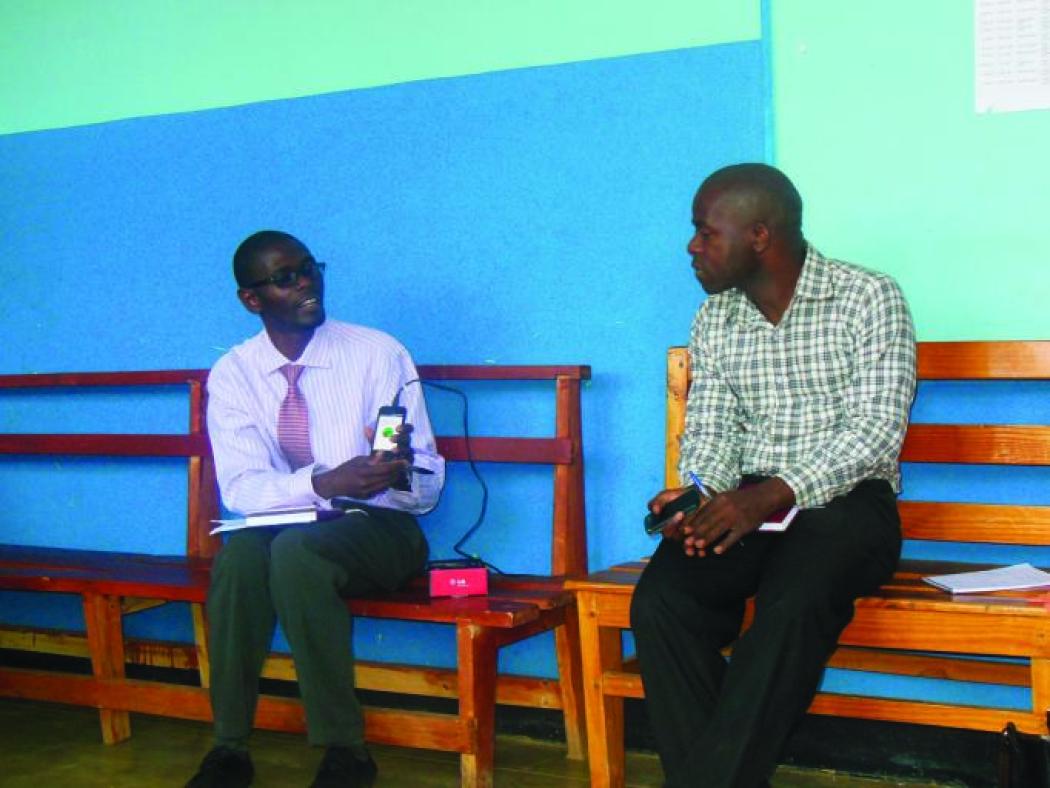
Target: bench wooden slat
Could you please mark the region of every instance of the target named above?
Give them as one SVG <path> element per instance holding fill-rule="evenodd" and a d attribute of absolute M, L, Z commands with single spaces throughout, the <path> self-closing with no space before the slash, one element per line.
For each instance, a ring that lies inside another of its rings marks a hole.
<path fill-rule="evenodd" d="M 858 612 L 862 607 L 889 607 L 929 612 L 950 611 L 979 615 L 988 614 L 1023 617 L 1044 617 L 1046 604 L 1050 601 L 1050 588 L 999 592 L 985 595 L 972 594 L 952 596 L 923 581 L 921 577 L 990 568 L 995 565 L 932 560 L 903 559 L 894 576 L 883 587 L 878 595 L 863 598 L 856 603 Z M 629 562 L 580 578 L 567 580 L 566 586 L 578 594 L 587 593 L 630 596 L 644 566 L 639 562 Z M 629 620 L 624 616 L 619 623 L 625 627 L 629 626 Z M 750 618 L 745 617 L 745 626 Z"/>
<path fill-rule="evenodd" d="M 197 457 L 210 455 L 210 448 L 207 437 L 202 434 L 0 434 L 0 454 L 7 455 L 105 456 L 148 457 Z"/>
<path fill-rule="evenodd" d="M 1046 379 L 1050 364 L 1050 341 L 972 341 L 968 342 L 922 342 L 917 345 L 917 372 L 920 380 L 1039 380 Z"/>
<path fill-rule="evenodd" d="M 1003 709 L 973 705 L 859 696 L 831 693 L 820 693 L 809 708 L 811 713 L 855 718 L 930 725 L 984 731 L 999 731 L 1009 722 L 1013 722 L 1020 732 L 1032 734 L 1046 734 L 1046 719 L 1044 714 L 1015 709 Z"/>
<path fill-rule="evenodd" d="M 437 436 L 437 445 L 439 453 L 449 461 L 465 461 L 469 458 L 479 462 L 506 462 L 567 465 L 574 461 L 575 449 L 572 440 L 565 438 L 514 438 L 470 437 L 468 454 L 468 440 L 459 436 Z"/>
<path fill-rule="evenodd" d="M 1005 684 L 1009 686 L 1030 687 L 1030 673 L 1027 665 L 1013 662 L 953 658 L 926 654 L 916 654 L 890 650 L 842 646 L 835 651 L 827 663 L 831 667 L 944 680 Z M 635 656 L 625 660 L 620 670 L 610 672 L 627 692 L 627 697 L 642 697 L 639 662 Z"/>
<path fill-rule="evenodd" d="M 896 600 L 892 591 L 880 596 L 864 598 L 858 602 L 858 613 L 840 637 L 840 645 L 869 646 L 888 646 L 907 650 L 1021 657 L 1050 659 L 1046 610 L 1043 606 L 981 605 L 972 601 L 964 605 L 953 605 L 931 598 L 915 605 L 911 599 Z"/>
<path fill-rule="evenodd" d="M 921 501 L 899 501 L 898 506 L 901 516 L 903 533 L 906 539 L 956 542 L 960 541 L 1022 545 L 1045 545 L 1050 543 L 1050 506 L 1039 506 Z"/>
<path fill-rule="evenodd" d="M 207 437 L 202 434 L 26 434 L 17 434 L 0 434 L 0 454 L 13 455 L 128 456 L 183 457 L 211 455 Z M 575 448 L 570 438 L 517 438 L 473 437 L 469 439 L 469 455 L 467 449 L 467 438 L 438 436 L 438 450 L 448 461 L 465 461 L 470 457 L 479 462 L 505 462 L 568 465 L 574 461 Z"/>
<path fill-rule="evenodd" d="M 98 678 L 90 676 L 59 676 L 49 672 L 0 668 L 0 695 L 33 700 L 51 700 L 64 694 L 64 702 L 96 707 L 111 708 L 199 721 L 210 721 L 210 708 L 207 689 L 131 679 Z M 452 715 L 421 711 L 409 711 L 364 707 L 366 735 L 368 740 L 386 744 L 468 753 L 472 750 L 470 726 Z M 255 723 L 258 728 L 293 733 L 303 733 L 306 729 L 304 709 L 297 699 L 263 695 L 259 699 Z"/>
<path fill-rule="evenodd" d="M 88 592 L 118 597 L 133 596 L 170 601 L 201 603 L 205 602 L 208 585 L 208 576 L 206 570 L 198 575 L 190 571 L 175 573 L 156 574 L 152 576 L 131 574 L 108 578 L 102 578 L 73 569 L 62 569 L 48 570 L 43 574 L 36 568 L 14 567 L 4 569 L 2 587 L 9 590 L 36 591 L 82 594 Z"/>
<path fill-rule="evenodd" d="M 1037 733 L 1046 722 L 1033 714 L 1013 709 L 994 709 L 978 706 L 966 706 L 877 698 L 865 698 L 841 693 L 825 692 L 818 695 L 810 709 L 810 713 L 896 722 L 924 722 L 928 724 L 986 730 L 991 726 L 1001 727 L 1011 721 L 1027 733 Z M 605 673 L 604 689 L 612 697 L 641 699 L 646 697 L 642 682 L 635 665 L 625 665 L 625 670 L 610 670 Z M 844 653 L 858 649 L 841 648 Z M 828 664 L 836 664 L 835 656 Z"/>
<path fill-rule="evenodd" d="M 1028 664 L 978 659 L 961 659 L 949 656 L 944 657 L 931 654 L 916 654 L 872 648 L 839 647 L 828 662 L 830 667 L 896 675 L 902 675 L 943 680 L 1001 684 L 1010 686 L 1029 687 L 1031 678 Z"/>
<path fill-rule="evenodd" d="M 148 386 L 182 384 L 193 382 L 203 383 L 206 379 L 209 371 L 200 369 L 185 369 L 183 370 L 160 370 L 120 372 L 49 373 L 0 375 L 0 389 L 48 388 L 115 387 Z"/>
<path fill-rule="evenodd" d="M 210 561 L 179 556 L 149 556 L 144 554 L 0 545 L 0 571 L 4 587 L 20 590 L 57 591 L 80 593 L 87 591 L 117 595 L 199 602 L 204 601 L 208 589 Z M 493 574 L 490 595 L 483 597 L 430 599 L 424 577 L 404 590 L 387 594 L 380 598 L 351 600 L 347 605 L 357 615 L 450 623 L 465 620 L 485 626 L 504 628 L 519 626 L 536 619 L 540 611 L 553 609 L 571 602 L 571 593 L 564 589 L 563 578 L 547 576 Z"/>
<path fill-rule="evenodd" d="M 904 462 L 968 464 L 1024 465 L 1038 466 L 1050 465 L 1050 426 L 1034 425 L 969 425 L 913 424 L 908 430 L 900 458 Z"/>
<path fill-rule="evenodd" d="M 536 619 L 539 613 L 537 606 L 524 602 L 489 597 L 437 598 L 433 599 L 417 594 L 394 593 L 374 598 L 360 597 L 347 600 L 347 606 L 353 614 L 360 616 L 440 623 L 454 623 L 458 621 L 467 621 L 485 627 L 511 628 L 520 626 Z"/>
<path fill-rule="evenodd" d="M 553 380 L 560 377 L 577 380 L 588 380 L 591 376 L 591 368 L 586 365 L 419 365 L 417 369 L 420 377 L 425 380 L 491 381 L 532 380 Z"/>
<path fill-rule="evenodd" d="M 138 553 L 54 547 L 45 547 L 30 545 L 0 544 L 0 567 L 15 566 L 23 566 L 43 568 L 52 567 L 79 567 L 96 570 L 101 573 L 117 573 L 125 566 L 138 565 L 159 566 L 165 565 L 180 566 L 189 563 L 202 566 L 208 566 L 207 560 L 193 558 L 182 555 L 150 555 Z"/>

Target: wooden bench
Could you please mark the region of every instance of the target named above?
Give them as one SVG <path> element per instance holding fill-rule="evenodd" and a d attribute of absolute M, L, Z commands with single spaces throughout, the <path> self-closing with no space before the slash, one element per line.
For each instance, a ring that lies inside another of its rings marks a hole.
<path fill-rule="evenodd" d="M 812 713 L 993 731 L 1012 721 L 1021 732 L 1047 735 L 1050 706 L 1050 596 L 1043 590 L 952 598 L 920 580 L 924 576 L 985 567 L 940 561 L 903 560 L 894 578 L 875 595 L 857 601 L 855 618 L 845 631 L 830 666 L 880 673 L 1030 687 L 1031 710 L 1000 709 L 964 704 L 820 693 L 810 708 Z M 624 786 L 623 699 L 645 696 L 636 661 L 623 656 L 622 631 L 628 629 L 631 596 L 644 561 L 618 565 L 569 584 L 578 596 L 592 786 Z M 900 505 L 904 535 L 908 540 L 1011 545 L 1050 545 L 1050 507 L 901 500 Z M 902 462 L 1034 466 L 1050 466 L 1050 427 L 1044 425 L 1002 426 L 947 424 L 911 424 L 901 454 Z M 920 381 L 1045 381 L 1050 379 L 1050 341 L 1034 342 L 931 342 L 919 344 L 918 373 Z M 668 353 L 666 457 L 665 480 L 668 487 L 678 485 L 677 465 L 690 375 L 687 348 L 674 347 Z"/>
<path fill-rule="evenodd" d="M 209 721 L 207 640 L 204 610 L 211 560 L 221 544 L 207 533 L 218 508 L 214 469 L 205 428 L 206 370 L 0 376 L 0 389 L 84 391 L 86 387 L 112 387 L 133 395 L 144 387 L 181 386 L 188 390 L 189 424 L 184 434 L 0 434 L 0 456 L 44 456 L 185 457 L 188 475 L 186 550 L 184 555 L 168 556 L 0 544 L 0 589 L 71 593 L 83 599 L 85 634 L 5 626 L 0 629 L 0 648 L 91 658 L 92 676 L 56 669 L 0 667 L 0 695 L 99 707 L 104 741 L 111 744 L 130 736 L 129 711 Z M 456 670 L 357 661 L 358 688 L 459 700 L 456 714 L 388 708 L 366 708 L 366 736 L 371 741 L 460 752 L 463 786 L 486 786 L 492 783 L 495 707 L 497 703 L 563 710 L 570 758 L 583 758 L 585 747 L 577 622 L 573 595 L 564 588 L 565 577 L 587 574 L 580 384 L 591 375 L 587 366 L 420 366 L 423 380 L 488 381 L 503 387 L 517 381 L 539 381 L 554 397 L 554 423 L 550 437 L 474 437 L 469 440 L 470 457 L 479 462 L 543 464 L 553 467 L 550 574 L 544 575 L 493 575 L 487 597 L 430 599 L 422 581 L 399 593 L 347 600 L 353 615 L 455 625 L 457 666 Z M 167 602 L 190 602 L 196 640 L 193 644 L 125 639 L 122 629 L 123 616 Z M 496 674 L 499 647 L 554 629 L 560 680 Z M 305 714 L 297 699 L 265 695 L 260 698 L 256 726 L 285 732 L 305 730 Z M 126 677 L 127 663 L 198 670 L 200 687 Z M 438 437 L 438 448 L 448 461 L 467 461 L 469 448 L 463 437 Z M 290 654 L 273 654 L 264 668 L 264 677 L 295 680 Z"/>

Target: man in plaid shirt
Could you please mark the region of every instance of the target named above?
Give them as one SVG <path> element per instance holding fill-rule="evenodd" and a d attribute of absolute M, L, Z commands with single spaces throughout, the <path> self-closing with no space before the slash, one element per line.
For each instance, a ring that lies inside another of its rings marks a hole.
<path fill-rule="evenodd" d="M 668 785 L 751 788 L 768 784 L 787 738 L 810 704 L 840 633 L 852 618 L 854 599 L 874 590 L 892 575 L 900 553 L 898 456 L 915 387 L 915 345 L 912 321 L 900 289 L 890 277 L 824 257 L 802 236 L 802 198 L 783 172 L 763 164 L 741 164 L 720 169 L 705 180 L 693 201 L 694 236 L 687 247 L 696 277 L 709 296 L 694 319 L 690 343 L 693 373 L 679 470 L 684 484 L 694 479 L 706 490 L 699 510 L 672 518 L 634 593 L 631 615 L 651 719 Z M 803 509 L 784 533 L 756 532 L 768 515 L 792 504 Z M 689 484 L 659 493 L 648 506 L 655 513 L 689 488 Z M 755 596 L 755 622 L 738 640 L 746 600 Z M 719 652 L 735 640 L 730 662 Z"/>

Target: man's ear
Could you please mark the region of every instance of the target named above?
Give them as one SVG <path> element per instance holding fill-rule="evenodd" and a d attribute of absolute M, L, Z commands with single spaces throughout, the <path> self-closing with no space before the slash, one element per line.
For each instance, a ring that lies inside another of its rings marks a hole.
<path fill-rule="evenodd" d="M 241 302 L 248 311 L 254 314 L 261 314 L 262 306 L 254 290 L 250 288 L 241 288 L 236 291 Z"/>
<path fill-rule="evenodd" d="M 771 236 L 768 226 L 763 222 L 756 222 L 751 226 L 752 245 L 753 251 L 757 254 L 761 254 L 769 248 L 771 241 Z"/>

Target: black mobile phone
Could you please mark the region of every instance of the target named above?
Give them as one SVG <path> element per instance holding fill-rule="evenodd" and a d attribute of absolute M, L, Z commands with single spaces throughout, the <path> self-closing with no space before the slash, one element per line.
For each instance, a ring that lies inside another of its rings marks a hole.
<path fill-rule="evenodd" d="M 679 512 L 690 513 L 694 511 L 700 506 L 701 498 L 699 491 L 695 486 L 691 486 L 682 494 L 667 503 L 658 514 L 648 513 L 644 520 L 644 526 L 647 534 L 655 534 L 661 531 L 671 518 Z"/>
<path fill-rule="evenodd" d="M 406 420 L 407 412 L 404 407 L 390 405 L 380 407 L 377 418 L 375 433 L 371 447 L 373 452 L 379 452 L 383 451 L 390 452 L 396 451 L 398 447 L 396 442 L 397 430 Z"/>

